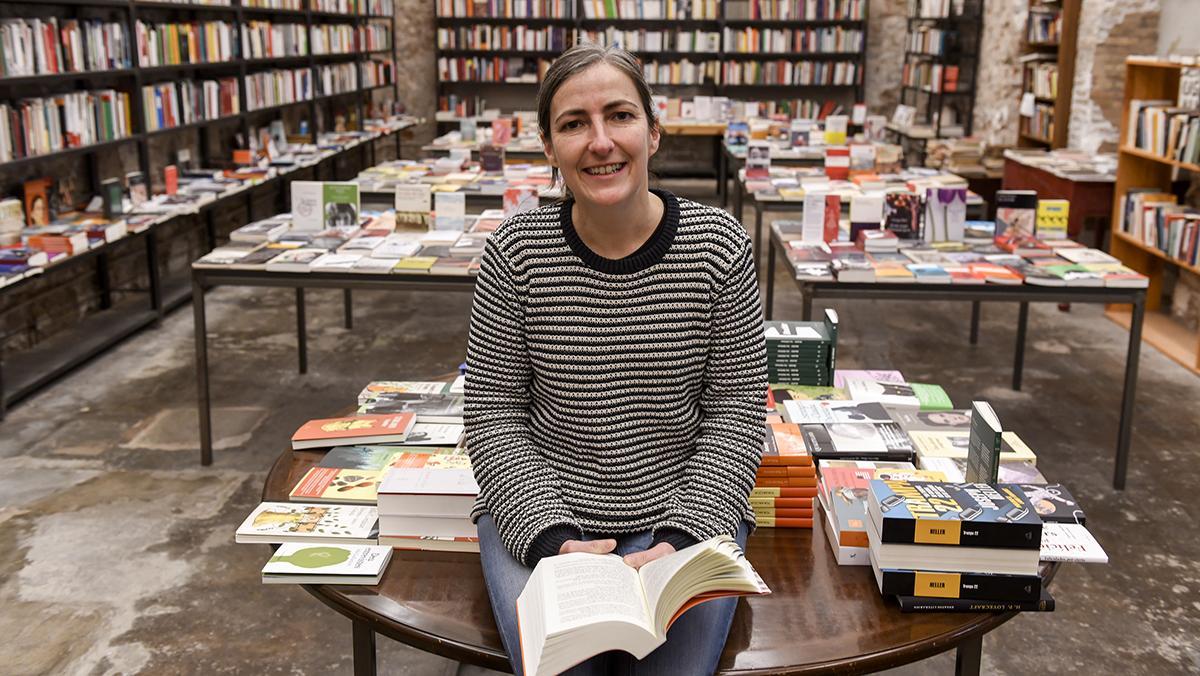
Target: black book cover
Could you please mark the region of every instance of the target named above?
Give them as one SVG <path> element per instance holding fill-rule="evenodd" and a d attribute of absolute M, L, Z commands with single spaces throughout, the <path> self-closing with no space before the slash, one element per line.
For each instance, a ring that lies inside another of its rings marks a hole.
<path fill-rule="evenodd" d="M 882 543 L 951 545 L 956 546 L 1040 549 L 1042 522 L 1019 486 L 1012 484 L 913 482 L 905 480 L 871 480 L 868 504 L 874 520 L 878 523 Z"/>
<path fill-rule="evenodd" d="M 1048 523 L 1076 523 L 1086 526 L 1086 517 L 1078 502 L 1068 490 L 1061 484 L 1032 484 L 1024 483 L 1018 485 L 1042 520 Z"/>
<path fill-rule="evenodd" d="M 881 579 L 881 592 L 885 595 L 907 595 L 937 598 L 1035 602 L 1040 597 L 1041 581 L 1038 576 L 899 570 L 882 569 L 880 573 Z"/>
<path fill-rule="evenodd" d="M 1055 608 L 1055 599 L 1043 587 L 1039 598 L 1034 601 L 1006 601 L 963 599 L 951 599 L 909 596 L 896 596 L 901 612 L 947 612 L 968 613 L 991 612 L 1052 612 Z"/>

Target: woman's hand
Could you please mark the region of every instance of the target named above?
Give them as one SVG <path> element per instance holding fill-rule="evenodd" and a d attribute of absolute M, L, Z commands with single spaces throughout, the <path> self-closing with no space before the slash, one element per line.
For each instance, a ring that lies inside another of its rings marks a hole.
<path fill-rule="evenodd" d="M 559 554 L 566 554 L 576 552 L 599 554 L 607 554 L 613 551 L 616 546 L 616 539 L 604 539 L 602 540 L 581 541 L 579 540 L 567 540 L 560 546 Z"/>
<path fill-rule="evenodd" d="M 659 558 L 675 553 L 676 549 L 669 542 L 660 542 L 659 544 L 647 550 L 626 555 L 623 560 L 628 565 L 637 569 L 650 562 Z"/>

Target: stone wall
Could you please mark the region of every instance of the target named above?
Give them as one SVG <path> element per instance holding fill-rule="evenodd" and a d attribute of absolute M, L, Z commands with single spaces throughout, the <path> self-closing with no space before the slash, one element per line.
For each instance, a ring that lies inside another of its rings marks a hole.
<path fill-rule="evenodd" d="M 983 34 L 981 40 L 975 102 L 973 112 L 973 133 L 992 145 L 1016 145 L 1019 125 L 1018 111 L 1022 74 L 1019 60 L 1027 15 L 1027 3 L 1023 0 L 993 0 L 984 4 Z"/>
<path fill-rule="evenodd" d="M 890 116 L 900 99 L 900 90 L 906 28 L 906 0 L 870 0 L 868 5 L 867 54 L 865 69 L 865 101 L 871 113 Z"/>

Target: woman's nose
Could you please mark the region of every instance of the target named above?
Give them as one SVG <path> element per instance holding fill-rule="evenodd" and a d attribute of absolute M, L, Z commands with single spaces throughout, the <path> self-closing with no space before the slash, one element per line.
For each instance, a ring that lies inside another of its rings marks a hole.
<path fill-rule="evenodd" d="M 589 150 L 594 153 L 600 155 L 605 155 L 612 151 L 613 147 L 613 142 L 604 125 L 592 125 L 594 131 L 589 144 Z"/>

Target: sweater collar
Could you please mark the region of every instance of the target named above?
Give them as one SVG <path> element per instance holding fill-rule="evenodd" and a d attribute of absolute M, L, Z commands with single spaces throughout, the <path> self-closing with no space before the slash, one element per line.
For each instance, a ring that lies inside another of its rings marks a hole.
<path fill-rule="evenodd" d="M 564 236 L 572 251 L 589 267 L 599 272 L 611 274 L 631 274 L 647 269 L 661 260 L 673 242 L 678 228 L 679 216 L 679 207 L 677 199 L 673 194 L 665 190 L 651 189 L 663 202 L 664 208 L 660 222 L 653 233 L 637 251 L 620 259 L 608 259 L 594 252 L 580 238 L 574 226 L 571 214 L 574 200 L 570 198 L 561 204 L 561 223 Z"/>

